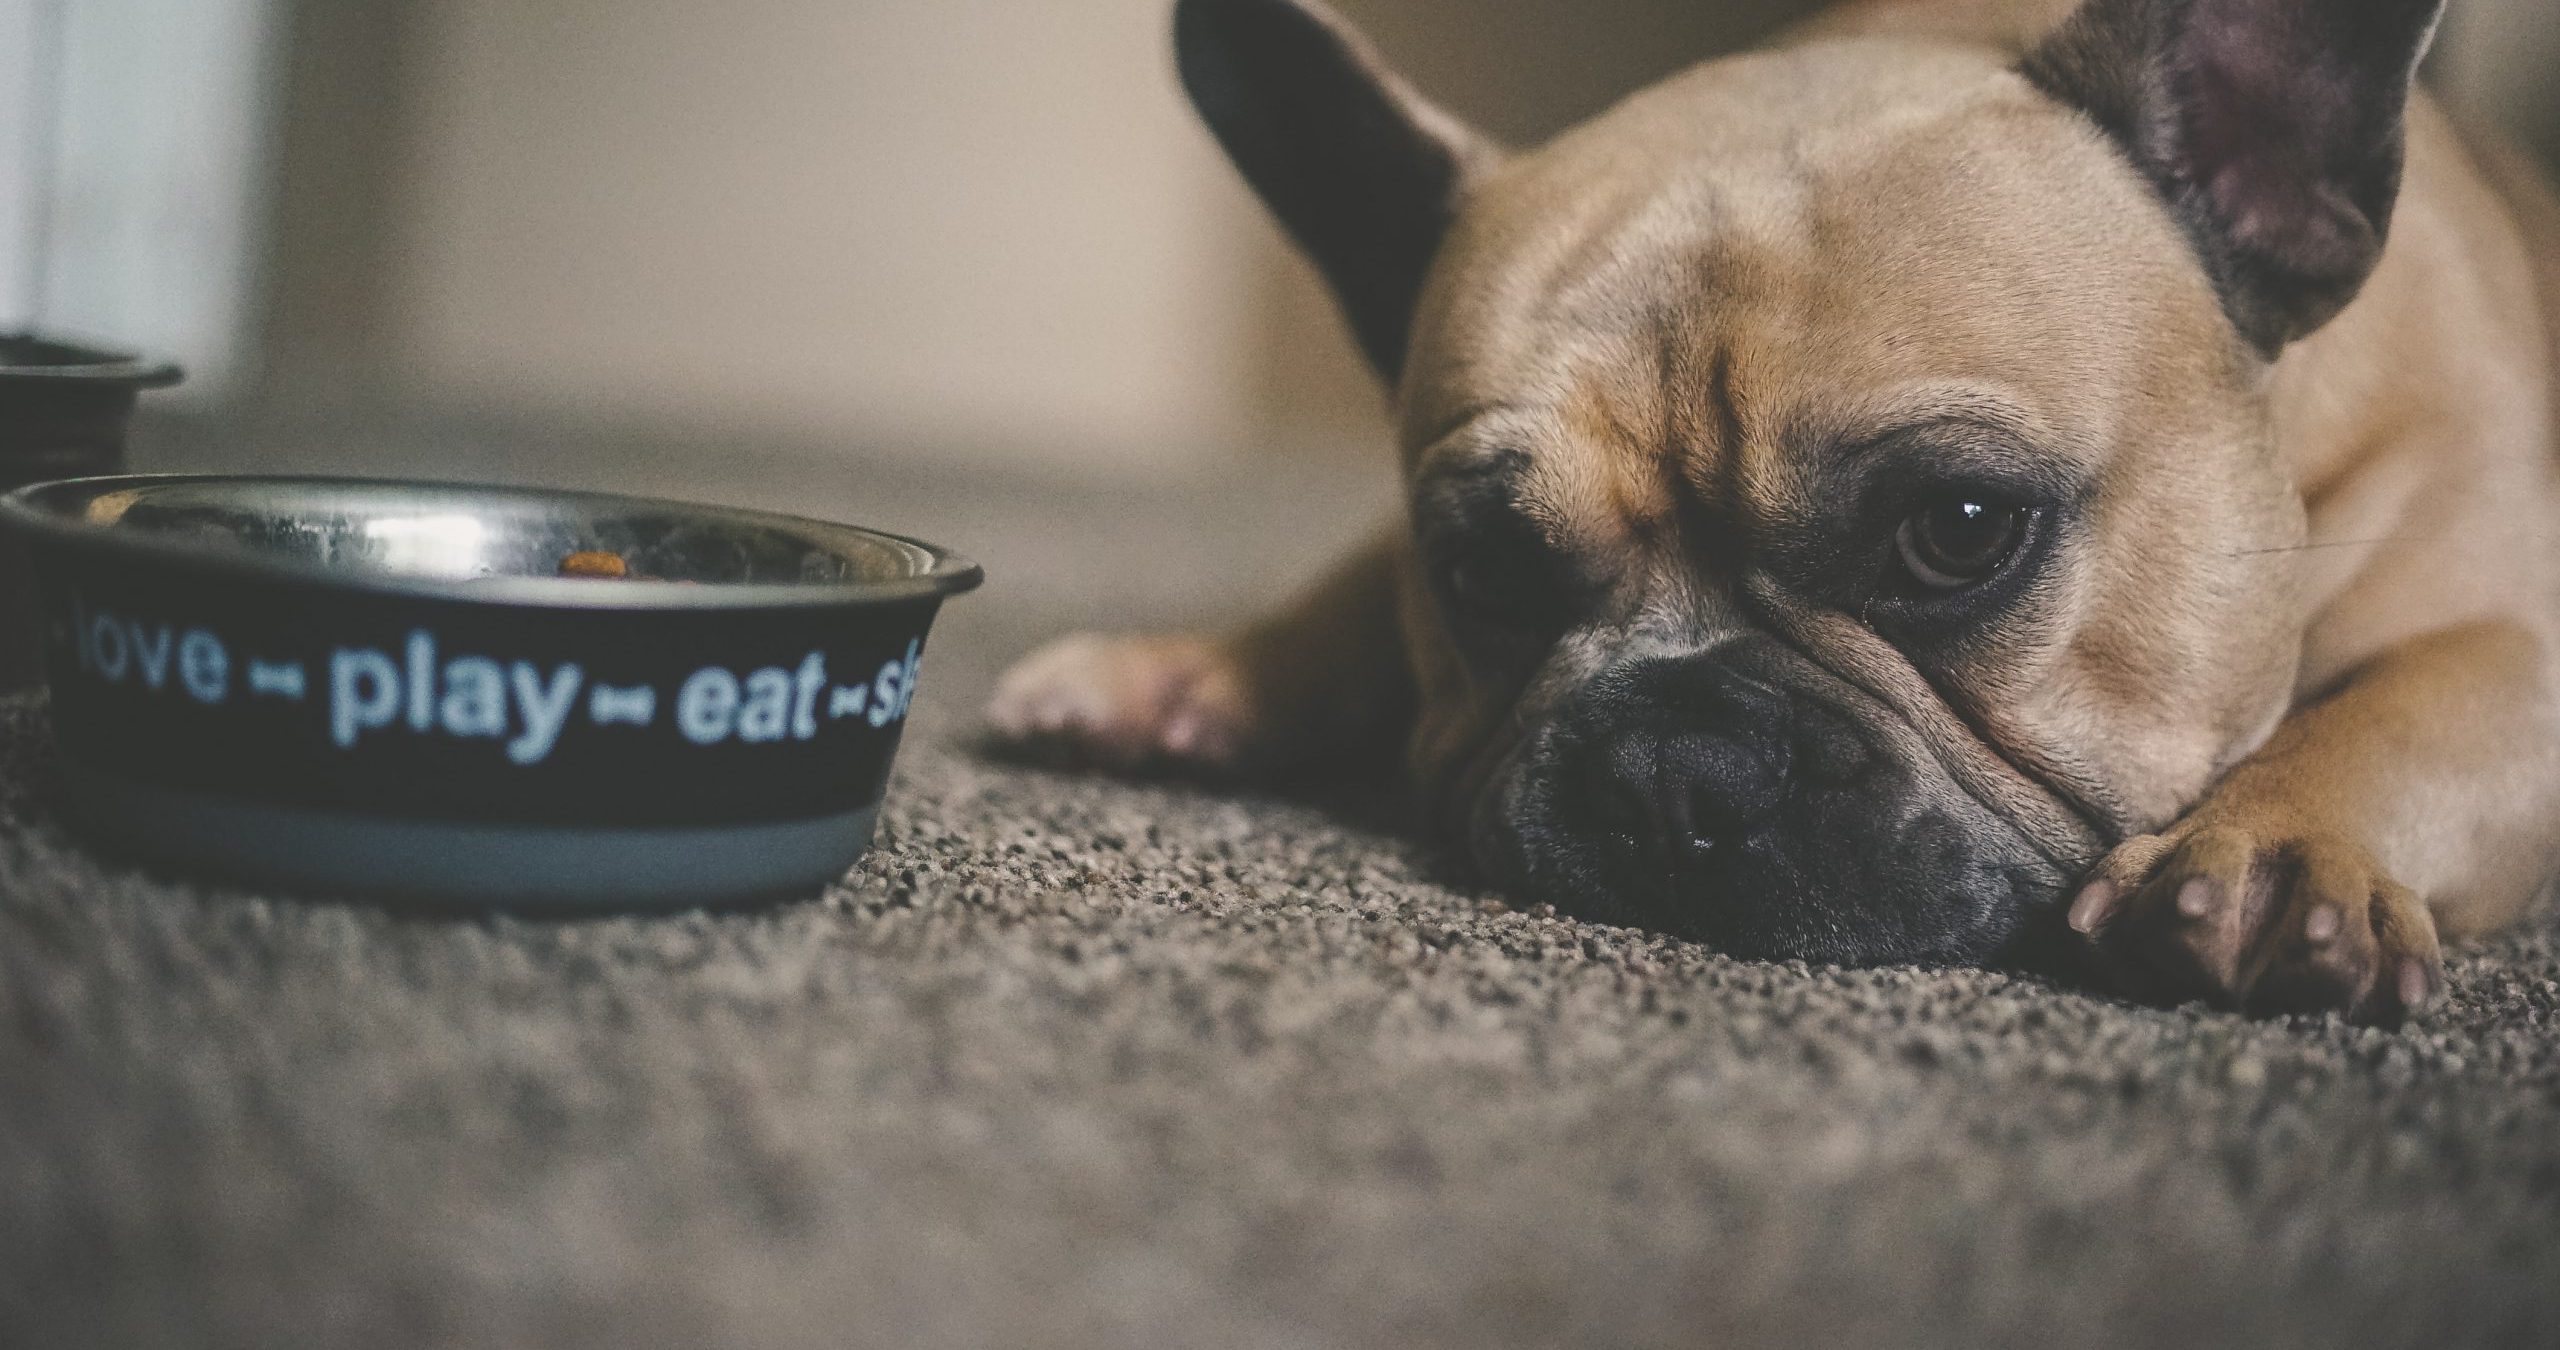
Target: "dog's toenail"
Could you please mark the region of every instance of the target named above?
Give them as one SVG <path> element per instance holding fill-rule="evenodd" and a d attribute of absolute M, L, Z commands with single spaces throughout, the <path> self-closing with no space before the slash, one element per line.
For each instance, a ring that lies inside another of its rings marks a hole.
<path fill-rule="evenodd" d="M 2305 921 L 2304 936 L 2313 944 L 2324 944 L 2334 939 L 2342 928 L 2343 918 L 2339 909 L 2333 905 L 2323 904 L 2316 908 Z"/>
<path fill-rule="evenodd" d="M 2430 1001 L 2430 980 L 2423 962 L 2412 959 L 2402 962 L 2398 978 L 2400 998 L 2403 1007 L 2414 1010 L 2422 1007 Z"/>
<path fill-rule="evenodd" d="M 2181 913 L 2191 918 L 2200 918 L 2212 913 L 2216 906 L 2215 885 L 2207 878 L 2196 878 L 2184 883 L 2178 894 L 2177 904 Z"/>
<path fill-rule="evenodd" d="M 2120 894 L 2120 889 L 2114 882 L 2101 880 L 2090 884 L 2081 891 L 2069 911 L 2067 922 L 2073 930 L 2084 935 L 2092 934 L 2103 924 Z"/>

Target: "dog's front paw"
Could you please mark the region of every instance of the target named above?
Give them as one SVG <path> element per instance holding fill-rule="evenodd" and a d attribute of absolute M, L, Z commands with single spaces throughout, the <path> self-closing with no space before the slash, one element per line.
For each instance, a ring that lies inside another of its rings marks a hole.
<path fill-rule="evenodd" d="M 1195 637 L 1122 637 L 1082 634 L 1055 641 L 1019 662 L 1002 678 L 985 716 L 991 732 L 1005 748 L 1062 767 L 1219 774 L 1238 769 L 1246 750 L 1252 710 L 1247 683 L 1229 650 L 1214 640 Z"/>
<path fill-rule="evenodd" d="M 2440 997 L 2445 979 L 2435 926 L 2421 899 L 2387 875 L 2364 847 L 2337 832 L 2294 828 L 2208 808 L 2170 832 L 2128 841 L 2102 864 L 2071 907 L 2069 924 L 2090 942 L 2105 969 L 2132 995 L 2169 1002 L 2198 998 L 2260 1014 L 2339 1011 L 2359 1021 L 2392 1022 Z"/>

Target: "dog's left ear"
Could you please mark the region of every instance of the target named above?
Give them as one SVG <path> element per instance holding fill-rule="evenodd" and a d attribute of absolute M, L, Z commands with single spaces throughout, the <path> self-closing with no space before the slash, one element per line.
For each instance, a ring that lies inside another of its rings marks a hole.
<path fill-rule="evenodd" d="M 2407 109 L 2417 69 L 2436 28 L 2445 0 L 2087 0 L 2080 12 L 2028 58 L 2023 69 L 2042 89 L 2084 111 L 2123 147 L 2181 219 L 2241 333 L 2269 357 L 2329 321 L 2355 296 L 2380 260 L 2402 180 Z"/>
<path fill-rule="evenodd" d="M 1494 146 L 1430 103 L 1390 70 L 1368 42 L 1315 0 L 1178 0 L 1175 25 L 1180 74 L 1196 106 L 1248 180 L 1326 277 L 1373 367 L 1392 386 L 1401 374 L 1411 322 L 1431 263 L 1472 178 L 1499 157 Z"/>

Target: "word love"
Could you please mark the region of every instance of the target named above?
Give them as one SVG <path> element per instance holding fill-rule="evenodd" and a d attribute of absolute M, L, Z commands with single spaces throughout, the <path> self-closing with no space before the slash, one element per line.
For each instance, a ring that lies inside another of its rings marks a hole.
<path fill-rule="evenodd" d="M 147 623 L 88 608 L 77 600 L 73 601 L 71 638 L 77 670 L 114 685 L 133 678 L 155 693 L 171 687 L 173 673 L 178 686 L 197 702 L 215 706 L 227 700 L 231 687 L 231 660 L 227 648 L 215 634 L 197 627 L 181 631 L 169 623 Z"/>

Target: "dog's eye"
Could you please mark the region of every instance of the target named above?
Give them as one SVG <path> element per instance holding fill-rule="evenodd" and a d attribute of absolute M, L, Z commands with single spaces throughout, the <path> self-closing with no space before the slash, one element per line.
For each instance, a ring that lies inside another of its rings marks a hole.
<path fill-rule="evenodd" d="M 1482 620 L 1519 616 L 1506 614 L 1506 607 L 1518 592 L 1529 589 L 1518 584 L 1520 568 L 1505 566 L 1496 559 L 1478 556 L 1453 559 L 1440 568 L 1441 588 L 1453 610 L 1471 618 Z M 1505 573 L 1510 573 L 1512 584 L 1505 585 Z"/>
<path fill-rule="evenodd" d="M 1548 636 L 1563 622 L 1575 591 L 1564 564 L 1541 545 L 1522 540 L 1486 537 L 1435 565 L 1435 581 L 1450 615 L 1480 633 L 1501 633 L 1515 637 Z"/>
<path fill-rule="evenodd" d="M 1903 522 L 1896 537 L 1901 561 L 1915 579 L 1930 590 L 1951 591 L 1980 583 L 1999 571 L 2017 549 L 2026 532 L 2030 512 L 2024 507 L 1984 497 L 1956 494 L 1930 501 Z"/>

